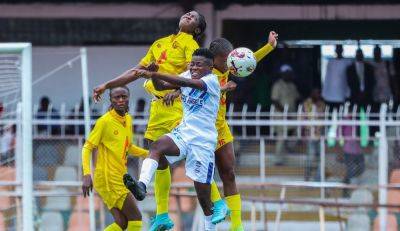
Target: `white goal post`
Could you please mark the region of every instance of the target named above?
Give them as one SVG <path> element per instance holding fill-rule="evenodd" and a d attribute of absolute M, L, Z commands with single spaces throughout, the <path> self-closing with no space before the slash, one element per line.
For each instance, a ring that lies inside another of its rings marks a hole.
<path fill-rule="evenodd" d="M 18 184 L 22 184 L 22 215 L 22 230 L 29 231 L 34 229 L 33 222 L 33 193 L 32 170 L 32 47 L 30 43 L 0 43 L 0 56 L 6 60 L 10 57 L 14 56 L 18 58 L 10 60 L 11 66 L 0 66 L 1 95 L 15 94 L 13 104 L 15 113 L 11 113 L 3 118 L 0 117 L 0 124 L 11 123 L 19 127 L 20 140 L 17 139 L 16 149 L 21 152 L 15 154 L 15 165 L 21 164 L 22 172 L 18 173 L 16 180 Z M 6 71 L 12 68 L 11 75 Z M 16 110 L 19 103 L 21 110 Z M 14 85 L 7 86 L 6 83 L 11 83 Z M 0 98 L 0 100 L 9 100 L 6 98 Z M 3 110 L 7 110 L 6 105 Z M 6 101 L 1 103 L 7 104 Z M 21 78 L 19 80 L 14 78 Z"/>

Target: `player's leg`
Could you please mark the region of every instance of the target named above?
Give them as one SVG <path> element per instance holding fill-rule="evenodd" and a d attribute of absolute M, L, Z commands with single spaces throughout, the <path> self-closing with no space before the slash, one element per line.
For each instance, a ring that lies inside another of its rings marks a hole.
<path fill-rule="evenodd" d="M 156 215 L 155 224 L 161 218 L 168 217 L 168 223 L 172 223 L 173 226 L 172 220 L 170 220 L 168 216 L 169 206 L 169 196 L 171 184 L 171 174 L 169 166 L 167 161 L 164 156 L 162 159 L 160 159 L 159 165 L 156 171 L 155 176 L 154 188 L 155 192 L 155 198 L 157 206 L 156 211 Z M 148 148 L 154 142 L 149 139 L 145 139 Z M 164 220 L 166 219 L 161 219 Z"/>
<path fill-rule="evenodd" d="M 197 182 L 198 181 L 194 181 L 194 184 L 198 199 L 201 207 L 205 216 L 205 229 L 206 231 L 215 230 L 215 224 L 212 223 L 212 213 L 213 215 L 212 209 L 213 205 L 210 198 L 211 198 L 211 188 L 210 184 Z"/>
<path fill-rule="evenodd" d="M 125 216 L 127 220 L 127 226 L 126 230 L 129 231 L 140 231 L 142 226 L 142 217 L 140 212 L 137 206 L 133 196 L 130 192 L 128 194 L 125 199 L 122 208 L 122 212 Z"/>
<path fill-rule="evenodd" d="M 159 160 L 158 167 L 155 173 L 155 178 L 154 187 L 156 203 L 157 206 L 156 211 L 156 215 L 151 224 L 150 231 L 161 230 L 169 230 L 173 228 L 174 224 L 168 213 L 169 211 L 169 197 L 171 182 L 171 175 L 170 171 L 169 164 L 165 156 L 161 156 Z"/>
<path fill-rule="evenodd" d="M 114 219 L 114 223 L 111 224 L 104 229 L 104 231 L 121 231 L 126 229 L 127 227 L 127 219 L 123 213 L 117 208 L 112 208 L 110 211 Z"/>
<path fill-rule="evenodd" d="M 214 211 L 211 216 L 208 212 L 208 207 L 211 203 L 212 206 L 211 195 L 211 183 L 213 179 L 215 166 L 214 148 L 210 148 L 210 145 L 204 142 L 204 146 L 194 145 L 190 145 L 187 149 L 186 163 L 185 164 L 186 175 L 190 178 L 195 182 L 196 190 L 201 207 L 202 206 L 205 216 L 205 224 L 211 231 L 213 226 L 211 224 L 216 224 L 224 220 L 229 214 L 229 209 L 222 216 L 215 218 L 215 205 L 214 207 Z"/>
<path fill-rule="evenodd" d="M 144 160 L 142 166 L 139 181 L 134 180 L 128 175 L 124 175 L 124 180 L 125 184 L 135 197 L 138 200 L 143 200 L 146 194 L 146 189 L 150 183 L 150 182 L 158 167 L 160 160 L 165 152 L 169 155 L 179 155 L 180 151 L 178 147 L 170 137 L 166 136 L 162 136 L 162 137 L 153 143 L 152 144 L 149 151 L 149 157 Z"/>
<path fill-rule="evenodd" d="M 232 230 L 243 230 L 241 218 L 241 199 L 237 189 L 235 178 L 235 172 L 234 170 L 235 160 L 233 144 L 234 143 L 230 142 L 216 150 L 215 155 L 216 165 L 223 184 L 225 199 L 231 213 L 231 222 Z M 223 213 L 225 210 L 223 202 L 217 202 L 214 206 L 215 213 Z M 218 203 L 222 203 L 219 206 Z"/>

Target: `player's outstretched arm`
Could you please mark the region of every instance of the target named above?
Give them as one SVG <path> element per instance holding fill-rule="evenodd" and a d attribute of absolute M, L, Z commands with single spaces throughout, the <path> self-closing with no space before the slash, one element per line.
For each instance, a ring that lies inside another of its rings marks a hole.
<path fill-rule="evenodd" d="M 225 85 L 221 86 L 221 92 L 225 92 L 234 91 L 236 89 L 237 85 L 236 83 L 230 80 L 231 81 L 228 81 Z"/>
<path fill-rule="evenodd" d="M 155 72 L 151 72 L 144 70 L 139 70 L 138 69 L 137 74 L 144 77 L 145 78 L 150 78 L 152 79 L 156 89 L 158 90 L 176 89 L 180 87 L 189 87 L 202 90 L 206 89 L 206 85 L 202 80 L 198 79 L 192 79 L 184 78 L 176 76 Z M 160 89 L 157 89 L 157 87 L 160 87 Z"/>
<path fill-rule="evenodd" d="M 107 88 L 108 89 L 109 89 L 121 86 L 127 85 L 127 84 L 136 80 L 141 77 L 136 75 L 136 70 L 140 69 L 144 69 L 152 71 L 156 71 L 158 70 L 158 66 L 156 64 L 152 63 L 150 65 L 146 67 L 139 64 L 139 65 L 134 68 L 128 70 L 124 72 L 124 73 L 113 79 L 94 88 L 93 93 L 93 98 L 96 103 L 100 100 L 101 100 L 101 96 Z"/>
<path fill-rule="evenodd" d="M 278 35 L 276 32 L 272 31 L 269 33 L 268 42 L 268 43 L 255 52 L 254 55 L 256 59 L 257 63 L 258 62 L 264 58 L 267 55 L 274 49 L 275 49 L 277 45 Z"/>

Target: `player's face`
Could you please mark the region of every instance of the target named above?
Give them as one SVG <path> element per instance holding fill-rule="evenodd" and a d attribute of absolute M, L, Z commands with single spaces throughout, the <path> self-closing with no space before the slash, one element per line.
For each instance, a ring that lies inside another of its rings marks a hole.
<path fill-rule="evenodd" d="M 190 33 L 193 33 L 194 31 L 198 25 L 199 21 L 199 14 L 195 11 L 191 11 L 181 16 L 179 23 L 179 28 L 183 31 Z"/>
<path fill-rule="evenodd" d="M 228 70 L 227 63 L 227 58 L 229 54 L 229 52 L 223 54 L 219 54 L 214 57 L 214 67 L 223 73 L 224 73 Z"/>
<path fill-rule="evenodd" d="M 119 114 L 124 114 L 126 113 L 128 109 L 129 99 L 129 92 L 124 88 L 116 88 L 114 89 L 113 89 L 110 96 L 111 96 L 110 100 L 113 107 Z"/>
<path fill-rule="evenodd" d="M 212 61 L 204 57 L 200 56 L 194 56 L 193 55 L 192 60 L 189 65 L 189 67 L 192 79 L 199 79 L 208 74 L 211 73 L 212 67 Z"/>

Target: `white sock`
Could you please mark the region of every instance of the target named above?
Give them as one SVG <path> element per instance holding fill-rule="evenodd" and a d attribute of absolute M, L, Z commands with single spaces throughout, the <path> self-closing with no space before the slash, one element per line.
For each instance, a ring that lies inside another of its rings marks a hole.
<path fill-rule="evenodd" d="M 205 216 L 205 231 L 214 231 L 216 229 L 216 225 L 215 225 L 211 222 L 212 218 L 212 215 L 208 215 L 210 216 Z"/>
<path fill-rule="evenodd" d="M 158 162 L 150 158 L 146 158 L 143 162 L 142 164 L 141 171 L 139 179 L 139 181 L 143 182 L 146 186 L 147 189 L 148 187 L 148 186 L 158 166 Z"/>

